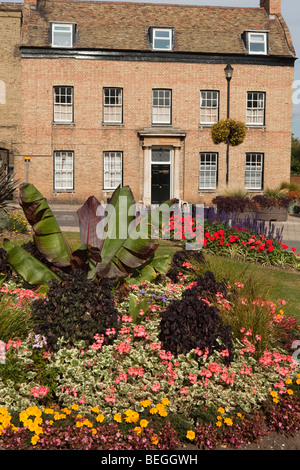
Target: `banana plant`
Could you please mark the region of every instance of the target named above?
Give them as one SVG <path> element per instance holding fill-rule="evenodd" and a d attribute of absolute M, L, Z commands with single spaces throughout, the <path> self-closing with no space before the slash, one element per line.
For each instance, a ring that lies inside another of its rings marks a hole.
<path fill-rule="evenodd" d="M 24 279 L 32 284 L 47 284 L 51 278 L 60 279 L 60 270 L 69 272 L 75 269 L 83 269 L 89 278 L 95 280 L 103 278 L 120 278 L 124 279 L 135 274 L 140 277 L 147 265 L 153 262 L 155 252 L 159 244 L 151 238 L 153 227 L 159 231 L 161 227 L 157 222 L 168 216 L 169 209 L 176 201 L 170 200 L 152 211 L 138 217 L 132 212 L 135 202 L 131 190 L 128 186 L 119 187 L 115 190 L 108 206 L 101 205 L 94 196 L 90 197 L 78 211 L 81 245 L 77 250 L 72 251 L 59 226 L 46 200 L 38 190 L 30 182 L 20 185 L 19 192 L 19 203 L 33 231 L 33 240 L 37 248 L 42 255 L 50 264 L 50 268 L 37 260 L 25 250 L 12 244 L 8 239 L 4 239 L 4 247 L 8 254 L 8 260 L 11 265 Z M 152 271 L 152 279 L 158 271 L 160 265 L 166 270 L 166 261 L 164 256 L 162 260 L 156 259 L 156 270 Z"/>

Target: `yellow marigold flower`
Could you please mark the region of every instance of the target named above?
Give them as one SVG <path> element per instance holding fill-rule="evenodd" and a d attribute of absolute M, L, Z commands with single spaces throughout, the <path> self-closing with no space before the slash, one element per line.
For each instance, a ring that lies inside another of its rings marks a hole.
<path fill-rule="evenodd" d="M 222 422 L 221 421 L 217 421 L 216 424 L 216 426 L 221 427 L 222 426 Z"/>
<path fill-rule="evenodd" d="M 36 444 L 40 438 L 39 437 L 38 435 L 34 435 L 31 439 L 31 441 L 32 445 L 36 445 Z"/>
<path fill-rule="evenodd" d="M 141 434 L 142 430 L 142 428 L 140 427 L 135 427 L 134 430 L 137 434 L 137 435 Z"/>
<path fill-rule="evenodd" d="M 241 413 L 237 413 L 237 417 L 242 418 L 243 417 Z"/>
<path fill-rule="evenodd" d="M 94 428 L 90 431 L 92 431 L 92 435 L 93 433 L 94 435 L 97 434 L 97 430 Z"/>
<path fill-rule="evenodd" d="M 163 410 L 164 409 L 164 405 L 162 403 L 158 403 L 156 406 L 157 409 L 159 410 Z"/>
<path fill-rule="evenodd" d="M 119 414 L 115 414 L 114 416 L 114 420 L 117 422 L 121 423 L 122 419 L 121 414 L 117 413 Z"/>
<path fill-rule="evenodd" d="M 83 426 L 84 425 L 91 428 L 93 427 L 93 424 L 87 419 L 86 418 L 83 422 Z"/>
<path fill-rule="evenodd" d="M 276 403 L 280 402 L 279 401 L 277 398 L 273 398 L 273 402 Z"/>
<path fill-rule="evenodd" d="M 43 434 L 43 428 L 39 426 L 36 426 L 35 431 L 35 433 L 36 435 Z"/>
<path fill-rule="evenodd" d="M 154 445 L 157 445 L 159 441 L 158 437 L 157 436 L 153 436 L 152 435 L 151 440 Z"/>
<path fill-rule="evenodd" d="M 45 408 L 44 413 L 47 414 L 54 414 L 54 410 L 50 408 Z"/>
<path fill-rule="evenodd" d="M 76 421 L 76 427 L 82 427 L 83 425 L 82 421 L 78 420 L 80 421 Z"/>
<path fill-rule="evenodd" d="M 217 418 L 217 420 L 222 420 L 222 417 L 218 415 Z"/>
<path fill-rule="evenodd" d="M 126 411 L 125 412 L 126 417 L 125 420 L 127 422 L 132 422 L 134 423 L 138 421 L 139 417 L 139 413 L 136 412 L 130 409 Z"/>
<path fill-rule="evenodd" d="M 292 383 L 292 379 L 288 378 L 285 382 L 287 384 L 291 384 Z"/>
<path fill-rule="evenodd" d="M 98 414 L 100 410 L 98 410 L 100 409 L 96 406 L 92 408 L 91 411 Z"/>
<path fill-rule="evenodd" d="M 218 411 L 220 414 L 224 414 L 225 413 L 225 409 L 223 407 L 219 407 Z"/>
<path fill-rule="evenodd" d="M 233 422 L 231 418 L 225 418 L 224 421 L 227 425 L 232 426 Z"/>
<path fill-rule="evenodd" d="M 195 438 L 195 432 L 191 430 L 189 430 L 188 432 L 187 430 L 186 438 L 190 440 L 196 439 Z"/>
<path fill-rule="evenodd" d="M 61 411 L 67 415 L 71 414 L 71 410 L 68 408 L 66 407 L 61 410 Z"/>
<path fill-rule="evenodd" d="M 103 414 L 99 414 L 98 416 L 97 414 L 96 421 L 101 423 L 102 422 L 103 422 L 105 418 Z"/>
<path fill-rule="evenodd" d="M 158 412 L 157 408 L 153 407 L 149 410 L 150 414 L 156 414 Z"/>
<path fill-rule="evenodd" d="M 294 394 L 293 393 L 293 390 L 289 389 L 287 389 L 287 393 L 290 395 Z"/>
<path fill-rule="evenodd" d="M 270 394 L 272 397 L 276 398 L 278 396 L 276 392 L 275 391 L 271 391 Z"/>
<path fill-rule="evenodd" d="M 169 405 L 169 400 L 167 398 L 163 398 L 161 401 L 162 404 L 166 406 Z"/>
<path fill-rule="evenodd" d="M 151 401 L 147 399 L 148 400 L 144 400 L 140 402 L 141 406 L 145 408 L 151 405 Z"/>
<path fill-rule="evenodd" d="M 300 378 L 296 380 L 296 384 L 298 384 L 299 386 L 300 382 Z"/>
<path fill-rule="evenodd" d="M 143 428 L 148 427 L 146 426 L 150 423 L 145 419 L 142 419 L 140 422 L 140 426 Z"/>
<path fill-rule="evenodd" d="M 80 407 L 76 404 L 74 404 L 70 407 L 74 410 L 78 410 L 79 408 Z"/>
<path fill-rule="evenodd" d="M 163 410 L 159 410 L 159 415 L 162 417 L 166 417 L 168 414 L 166 410 L 164 408 Z"/>

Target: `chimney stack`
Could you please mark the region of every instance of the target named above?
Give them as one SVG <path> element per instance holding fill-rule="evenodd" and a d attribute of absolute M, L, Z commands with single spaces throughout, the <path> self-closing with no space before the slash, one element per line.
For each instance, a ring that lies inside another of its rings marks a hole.
<path fill-rule="evenodd" d="M 260 7 L 265 9 L 269 15 L 272 15 L 281 14 L 281 0 L 260 0 Z"/>
<path fill-rule="evenodd" d="M 37 4 L 38 0 L 24 0 L 24 5 L 27 5 L 30 9 L 31 7 L 36 8 L 37 6 Z"/>

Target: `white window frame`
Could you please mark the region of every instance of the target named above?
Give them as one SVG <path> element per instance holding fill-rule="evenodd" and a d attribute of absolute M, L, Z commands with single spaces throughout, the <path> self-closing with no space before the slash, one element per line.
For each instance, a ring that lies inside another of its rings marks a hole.
<path fill-rule="evenodd" d="M 264 154 L 257 152 L 246 153 L 245 168 L 245 189 L 250 190 L 257 190 L 259 191 L 263 189 L 263 181 L 264 159 Z M 258 155 L 260 158 L 260 163 L 257 162 Z"/>
<path fill-rule="evenodd" d="M 103 151 L 103 190 L 111 191 L 116 189 L 120 184 L 122 187 L 123 181 L 123 151 Z M 119 170 L 116 166 L 116 162 L 112 161 L 118 157 L 120 164 Z"/>
<path fill-rule="evenodd" d="M 74 190 L 74 151 L 54 151 L 54 190 L 59 191 L 63 191 Z M 69 159 L 69 162 L 66 162 L 69 167 L 63 169 L 63 160 L 61 164 L 59 159 Z M 71 175 L 71 179 L 67 177 Z M 60 181 L 58 180 L 60 176 Z M 70 181 L 72 183 L 67 183 Z"/>
<path fill-rule="evenodd" d="M 156 51 L 171 51 L 173 47 L 173 32 L 172 28 L 153 28 L 152 31 L 152 49 Z M 167 47 L 158 47 L 154 44 L 159 41 L 163 41 L 168 42 L 168 43 Z M 165 37 L 159 37 L 159 33 L 167 33 L 169 34 Z"/>
<path fill-rule="evenodd" d="M 53 122 L 58 123 L 72 123 L 74 118 L 74 93 L 73 86 L 53 86 Z M 64 103 L 62 99 L 61 102 L 57 102 L 57 99 L 63 96 L 66 98 Z M 67 88 L 71 89 L 71 94 L 67 94 Z M 71 98 L 69 103 L 67 101 L 69 96 Z M 57 89 L 59 89 L 58 95 L 57 93 Z"/>
<path fill-rule="evenodd" d="M 246 125 L 257 126 L 265 126 L 265 112 L 266 92 L 256 92 L 248 91 L 247 94 L 246 117 Z M 248 106 L 249 101 L 253 103 L 256 101 L 258 105 L 257 107 L 252 106 Z M 256 99 L 254 99 L 254 95 L 258 95 Z"/>
<path fill-rule="evenodd" d="M 61 22 L 63 23 L 52 23 L 51 26 L 51 43 L 52 47 L 64 48 L 68 48 L 73 47 L 74 41 L 74 24 L 72 23 L 65 23 Z M 55 33 L 56 33 L 59 32 L 62 34 L 65 34 L 66 36 L 70 36 L 70 43 L 71 44 L 65 45 L 60 44 L 55 41 Z M 66 30 L 64 31 L 59 31 L 59 28 L 63 28 Z"/>
<path fill-rule="evenodd" d="M 123 121 L 123 89 L 120 87 L 103 87 L 103 123 L 114 123 L 121 124 Z M 105 94 L 108 90 L 108 95 Z"/>
<path fill-rule="evenodd" d="M 201 90 L 200 93 L 200 124 L 204 124 L 209 125 L 216 123 L 218 121 L 219 109 L 219 91 L 217 90 Z M 213 101 L 212 102 L 212 103 L 216 101 L 217 105 L 218 106 L 208 106 L 204 103 L 208 101 L 209 100 Z M 213 98 L 213 93 L 217 93 L 217 98 Z M 211 94 L 210 98 L 209 94 Z"/>
<path fill-rule="evenodd" d="M 250 32 L 248 32 L 248 50 L 249 54 L 263 55 L 267 55 L 268 51 L 267 50 L 268 45 L 267 34 L 266 32 L 254 31 Z M 263 44 L 264 46 L 264 50 L 262 51 L 255 51 L 251 50 L 251 45 L 253 44 Z M 256 39 L 254 38 L 258 36 L 263 36 L 263 41 L 255 40 Z"/>
<path fill-rule="evenodd" d="M 168 89 L 152 89 L 152 124 L 171 124 L 172 116 L 172 90 Z M 167 100 L 169 100 L 169 105 L 166 105 Z M 157 100 L 157 104 L 153 104 L 156 102 Z"/>
<path fill-rule="evenodd" d="M 218 152 L 200 152 L 199 157 L 199 191 L 208 190 L 214 190 L 217 188 L 218 174 Z M 202 156 L 205 156 L 204 160 L 202 160 Z"/>

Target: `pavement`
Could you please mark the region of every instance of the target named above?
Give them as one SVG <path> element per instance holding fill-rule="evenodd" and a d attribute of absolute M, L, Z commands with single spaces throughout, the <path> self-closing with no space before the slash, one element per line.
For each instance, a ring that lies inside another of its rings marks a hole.
<path fill-rule="evenodd" d="M 287 245 L 289 247 L 289 251 L 292 247 L 296 248 L 296 253 L 300 253 L 300 217 L 298 216 L 289 214 L 287 221 L 283 222 L 273 222 L 275 229 L 283 229 L 282 236 L 282 243 Z"/>

